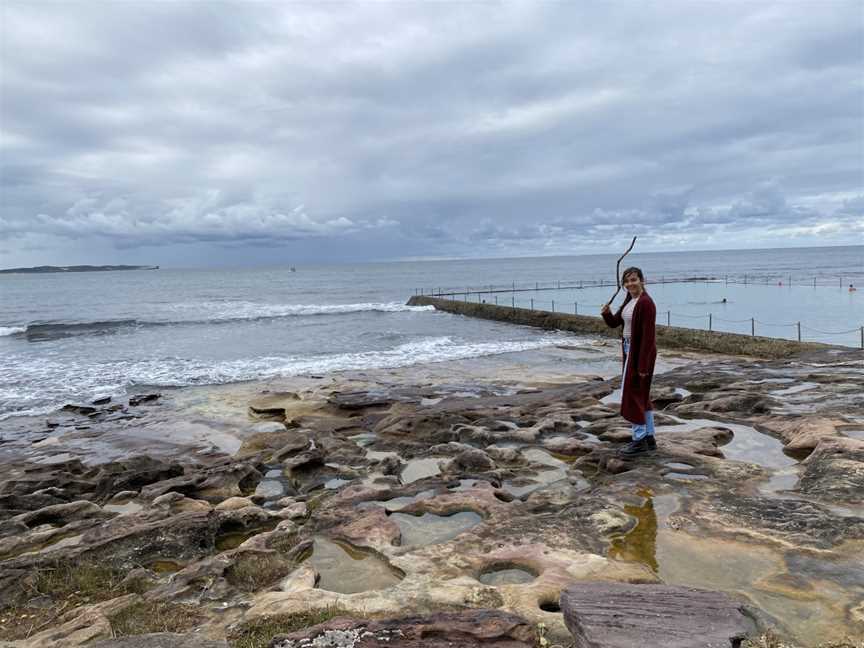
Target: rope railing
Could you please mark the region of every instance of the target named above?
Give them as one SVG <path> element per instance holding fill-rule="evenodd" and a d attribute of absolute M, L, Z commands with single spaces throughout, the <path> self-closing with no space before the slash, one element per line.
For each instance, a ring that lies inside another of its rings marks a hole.
<path fill-rule="evenodd" d="M 803 335 L 805 331 L 820 335 L 835 336 L 847 335 L 858 333 L 860 337 L 859 346 L 864 350 L 864 325 L 844 331 L 825 331 L 804 325 L 800 322 L 766 322 L 752 317 L 744 319 L 728 319 L 716 317 L 711 313 L 700 315 L 685 313 L 674 313 L 670 310 L 657 310 L 657 322 L 671 327 L 673 319 L 701 320 L 707 322 L 707 329 L 701 329 L 716 332 L 740 333 L 740 331 L 724 331 L 714 328 L 714 322 L 737 324 L 750 323 L 750 336 L 756 336 L 756 326 L 779 328 L 794 328 L 798 342 L 807 341 Z M 482 293 L 476 293 L 476 303 L 519 308 L 527 308 L 531 310 L 547 310 L 542 306 L 549 306 L 549 311 L 555 313 L 583 315 L 587 314 L 596 315 L 604 304 L 598 304 L 579 302 L 566 302 L 554 300 L 542 300 L 535 298 L 517 300 L 514 292 L 509 299 L 500 299 L 498 294 L 491 295 L 492 301 L 487 302 Z M 468 298 L 472 293 L 463 292 L 452 296 L 455 300 L 469 302 L 474 301 Z"/>

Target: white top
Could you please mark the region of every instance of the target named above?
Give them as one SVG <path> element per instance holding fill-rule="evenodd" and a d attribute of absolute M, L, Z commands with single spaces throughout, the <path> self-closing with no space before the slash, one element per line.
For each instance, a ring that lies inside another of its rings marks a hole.
<path fill-rule="evenodd" d="M 633 314 L 638 297 L 635 299 L 631 299 L 624 307 L 622 311 L 622 316 L 624 323 L 623 336 L 628 339 L 631 338 Z"/>

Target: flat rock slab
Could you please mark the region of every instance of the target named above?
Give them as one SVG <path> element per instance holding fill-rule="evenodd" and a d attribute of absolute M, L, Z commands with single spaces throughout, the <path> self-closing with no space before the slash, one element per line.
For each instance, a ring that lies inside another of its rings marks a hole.
<path fill-rule="evenodd" d="M 230 648 L 225 640 L 211 640 L 198 636 L 190 634 L 160 633 L 140 635 L 101 641 L 89 644 L 90 648 Z"/>
<path fill-rule="evenodd" d="M 531 648 L 535 647 L 533 627 L 521 618 L 500 611 L 479 609 L 453 613 L 439 613 L 395 619 L 375 620 L 362 620 L 346 618 L 336 618 L 325 623 L 284 636 L 273 638 L 269 648 L 382 648 L 386 646 L 397 648 L 479 648 L 487 647 L 504 648 Z"/>
<path fill-rule="evenodd" d="M 566 625 L 573 636 L 575 648 L 702 648 L 735 648 L 754 628 L 754 624 L 742 611 L 742 606 L 724 593 L 700 589 L 658 584 L 633 584 L 605 582 L 585 582 L 567 588 L 561 593 L 560 603 Z"/>

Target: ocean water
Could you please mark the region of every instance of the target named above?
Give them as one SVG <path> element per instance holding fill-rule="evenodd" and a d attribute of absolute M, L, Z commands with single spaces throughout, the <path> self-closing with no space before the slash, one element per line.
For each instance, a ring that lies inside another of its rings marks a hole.
<path fill-rule="evenodd" d="M 477 286 L 586 281 L 613 280 L 616 254 L 592 256 L 411 262 L 344 265 L 246 269 L 169 269 L 76 274 L 0 275 L 0 420 L 15 415 L 50 411 L 68 402 L 82 402 L 142 385 L 167 386 L 226 383 L 302 374 L 319 374 L 334 370 L 394 367 L 539 348 L 563 342 L 580 343 L 578 336 L 467 318 L 405 305 L 408 298 L 423 289 L 475 290 Z M 722 276 L 725 283 L 665 284 L 650 287 L 661 312 L 670 309 L 682 318 L 671 323 L 685 326 L 684 316 L 701 317 L 710 310 L 732 321 L 759 312 L 761 320 L 801 321 L 833 331 L 864 325 L 864 246 L 834 248 L 630 255 L 625 262 L 643 267 L 648 278 L 664 276 Z M 608 287 L 579 291 L 537 291 L 537 302 L 559 299 L 559 311 L 580 299 L 589 313 L 613 292 Z M 526 306 L 530 293 L 495 293 L 506 304 L 512 298 Z M 734 281 L 746 275 L 760 285 L 726 286 L 726 276 Z M 772 282 L 792 275 L 793 288 L 781 289 Z M 859 284 L 861 292 L 848 293 L 847 283 Z M 719 309 L 721 293 L 729 302 Z"/>

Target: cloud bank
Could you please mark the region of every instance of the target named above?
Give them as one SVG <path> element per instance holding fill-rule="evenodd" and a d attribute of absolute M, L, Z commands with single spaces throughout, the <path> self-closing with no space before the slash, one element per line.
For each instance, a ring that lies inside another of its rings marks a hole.
<path fill-rule="evenodd" d="M 141 255 L 154 262 L 184 264 L 192 248 L 212 263 L 212 249 L 241 264 L 286 257 L 320 260 L 579 253 L 639 235 L 646 250 L 863 243 L 864 237 L 864 11 L 860 2 L 782 3 L 197 3 L 37 3 L 9 0 L 2 5 L 0 101 L 0 265 L 115 260 Z"/>

